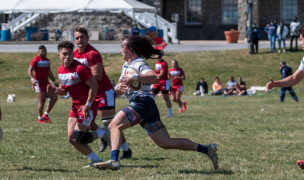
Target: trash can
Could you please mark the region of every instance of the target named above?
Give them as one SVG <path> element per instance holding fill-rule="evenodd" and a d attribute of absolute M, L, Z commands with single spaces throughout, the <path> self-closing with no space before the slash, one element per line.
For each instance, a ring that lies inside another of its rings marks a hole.
<path fill-rule="evenodd" d="M 158 29 L 157 31 L 158 33 L 158 37 L 164 38 L 163 37 L 163 30 L 162 29 Z"/>
<path fill-rule="evenodd" d="M 146 30 L 144 29 L 139 29 L 140 31 L 139 36 L 144 37 L 145 35 Z"/>
<path fill-rule="evenodd" d="M 41 33 L 43 33 L 43 35 L 41 39 L 43 41 L 48 41 L 49 40 L 49 36 L 48 31 L 47 29 L 43 30 L 40 30 Z"/>
<path fill-rule="evenodd" d="M 104 32 L 104 39 L 107 40 L 114 40 L 114 29 L 105 29 Z"/>
<path fill-rule="evenodd" d="M 31 27 L 26 27 L 26 40 L 29 41 L 33 41 L 32 37 L 31 39 L 31 34 L 38 31 L 38 28 L 33 26 Z"/>
<path fill-rule="evenodd" d="M 1 41 L 10 41 L 11 39 L 11 34 L 10 30 L 1 30 Z"/>

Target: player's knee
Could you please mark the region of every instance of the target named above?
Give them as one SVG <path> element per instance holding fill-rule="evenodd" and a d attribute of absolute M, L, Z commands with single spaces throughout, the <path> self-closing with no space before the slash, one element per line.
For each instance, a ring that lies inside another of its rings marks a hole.
<path fill-rule="evenodd" d="M 73 133 L 73 142 L 79 144 L 85 145 L 92 142 L 93 140 L 93 134 L 91 132 L 81 131 L 75 129 Z"/>
<path fill-rule="evenodd" d="M 107 126 L 108 126 L 115 116 L 116 115 L 111 115 L 113 116 L 102 117 L 101 119 L 104 125 Z"/>

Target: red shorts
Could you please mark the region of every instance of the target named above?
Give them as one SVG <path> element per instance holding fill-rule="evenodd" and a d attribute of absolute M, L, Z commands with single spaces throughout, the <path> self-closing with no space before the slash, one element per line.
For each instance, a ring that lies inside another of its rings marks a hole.
<path fill-rule="evenodd" d="M 161 82 L 158 84 L 154 84 L 152 88 L 155 89 L 162 91 L 169 91 L 170 89 L 170 81 L 168 80 L 164 80 L 166 81 Z"/>
<path fill-rule="evenodd" d="M 73 102 L 72 109 L 70 111 L 69 117 L 74 117 L 78 118 L 78 123 L 79 123 L 83 124 L 87 126 L 91 126 L 92 124 L 95 120 L 97 113 L 97 108 L 96 103 L 92 103 L 91 108 L 90 114 L 90 118 L 85 120 L 84 117 L 83 111 L 82 110 L 78 112 L 79 109 L 83 106 L 85 105 L 83 104 L 74 104 Z"/>
<path fill-rule="evenodd" d="M 36 80 L 36 86 L 33 86 L 34 91 L 37 93 L 46 91 L 47 86 L 49 83 L 49 81 L 47 80 Z"/>
<path fill-rule="evenodd" d="M 183 86 L 172 86 L 171 91 L 174 92 L 178 91 L 183 92 Z"/>
<path fill-rule="evenodd" d="M 116 94 L 113 88 L 113 87 L 110 88 L 104 91 L 98 92 L 95 98 L 96 106 L 97 104 L 97 109 L 101 111 L 102 110 L 115 109 L 115 102 Z"/>

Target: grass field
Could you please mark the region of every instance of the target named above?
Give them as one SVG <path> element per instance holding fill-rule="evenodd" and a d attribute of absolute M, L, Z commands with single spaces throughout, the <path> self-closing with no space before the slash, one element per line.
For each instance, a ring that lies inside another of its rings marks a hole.
<path fill-rule="evenodd" d="M 167 62 L 176 57 L 186 74 L 184 101 L 187 100 L 188 108 L 183 114 L 177 114 L 178 106 L 173 104 L 174 118 L 162 119 L 172 137 L 186 137 L 194 141 L 205 144 L 214 143 L 218 144 L 219 169 L 214 172 L 210 160 L 205 156 L 196 152 L 186 152 L 174 150 L 164 150 L 157 147 L 146 135 L 139 125 L 125 131 L 128 142 L 133 152 L 133 158 L 121 161 L 122 167 L 118 172 L 83 169 L 81 167 L 88 164 L 88 160 L 71 146 L 67 141 L 67 130 L 66 125 L 71 103 L 71 99 L 60 99 L 51 113 L 52 124 L 37 124 L 36 104 L 34 102 L 35 95 L 31 89 L 20 90 L 2 91 L 0 95 L 0 103 L 3 114 L 1 125 L 4 131 L 4 138 L 0 143 L 0 179 L 7 179 L 150 179 L 303 179 L 303 173 L 295 164 L 298 159 L 304 159 L 302 134 L 304 93 L 301 91 L 297 92 L 300 102 L 296 104 L 287 93 L 284 104 L 279 102 L 278 88 L 267 94 L 243 97 L 202 97 L 190 96 L 194 91 L 196 82 L 202 77 L 206 79 L 210 89 L 215 75 L 219 75 L 223 84 L 227 81 L 230 75 L 237 77 L 241 75 L 248 86 L 264 86 L 270 77 L 280 79 L 279 62 L 284 59 L 295 71 L 299 65 L 304 52 L 279 54 L 264 53 L 253 56 L 247 56 L 248 50 L 235 50 L 231 51 L 167 54 L 165 58 Z M 35 54 L 31 53 L 1 53 L 0 58 L 0 90 L 30 86 L 30 81 L 26 74 L 29 63 Z M 120 55 L 106 54 L 103 57 L 107 72 L 110 78 L 118 79 L 122 62 Z M 54 75 L 60 62 L 56 54 L 49 54 Z M 161 117 L 166 114 L 166 107 L 162 98 L 157 98 L 156 102 L 160 110 Z M 17 103 L 10 104 L 6 102 L 7 94 L 17 94 Z M 117 99 L 117 111 L 128 104 L 127 99 Z M 110 148 L 104 152 L 97 154 L 106 161 L 110 155 Z M 97 153 L 99 146 L 99 142 L 92 142 L 91 147 Z M 296 90 L 304 90 L 303 82 L 293 88 Z M 100 119 L 96 118 L 97 123 L 101 124 Z M 151 65 L 156 62 L 148 60 Z"/>

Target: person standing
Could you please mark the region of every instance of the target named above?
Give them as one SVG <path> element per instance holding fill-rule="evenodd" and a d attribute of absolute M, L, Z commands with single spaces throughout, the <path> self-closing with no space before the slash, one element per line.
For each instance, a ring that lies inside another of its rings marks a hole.
<path fill-rule="evenodd" d="M 88 144 L 97 139 L 102 138 L 105 133 L 105 129 L 98 129 L 93 132 L 88 132 L 93 125 L 97 126 L 94 121 L 97 114 L 97 105 L 94 101 L 97 93 L 98 88 L 98 84 L 95 78 L 92 74 L 89 68 L 77 61 L 73 59 L 73 53 L 74 45 L 68 41 L 64 41 L 58 44 L 58 54 L 62 64 L 57 70 L 60 86 L 59 88 L 49 85 L 47 87 L 47 93 L 55 93 L 59 95 L 65 95 L 68 90 L 72 99 L 72 107 L 69 114 L 68 123 L 68 139 L 71 144 L 80 152 L 87 157 L 87 159 L 92 161 L 89 165 L 84 167 L 85 168 L 92 167 L 94 163 L 99 162 L 103 162 L 90 148 Z"/>
<path fill-rule="evenodd" d="M 172 80 L 171 97 L 172 101 L 177 103 L 179 106 L 179 111 L 177 112 L 181 113 L 186 110 L 186 101 L 181 101 L 181 97 L 183 90 L 183 83 L 182 81 L 186 79 L 183 69 L 179 67 L 177 60 L 172 60 L 171 64 L 172 66 L 172 67 L 169 71 L 169 80 L 172 76 Z"/>
<path fill-rule="evenodd" d="M 280 66 L 281 64 L 280 71 L 281 75 L 282 73 L 282 78 L 280 79 L 285 79 L 287 77 L 292 75 L 293 73 L 292 74 L 292 69 L 291 67 L 287 65 L 285 61 L 281 61 Z M 286 90 L 288 90 L 293 99 L 297 102 L 298 102 L 298 99 L 295 93 L 292 88 L 292 86 L 288 87 L 281 87 L 280 102 L 284 102 L 284 101 Z"/>
<path fill-rule="evenodd" d="M 152 88 L 150 93 L 155 97 L 159 92 L 160 90 L 162 93 L 162 95 L 166 103 L 168 114 L 165 116 L 163 117 L 173 117 L 172 110 L 172 105 L 169 96 L 170 85 L 170 81 L 168 78 L 168 66 L 165 60 L 164 61 L 162 57 L 159 57 L 155 65 L 155 68 L 156 74 L 160 80 L 160 83 L 156 84 L 153 84 Z"/>
<path fill-rule="evenodd" d="M 293 40 L 295 40 L 295 51 L 297 51 L 297 44 L 298 34 L 298 30 L 300 26 L 300 22 L 297 21 L 297 17 L 295 15 L 293 21 L 294 19 L 294 21 L 290 23 L 290 51 L 293 52 L 292 44 L 293 46 Z"/>
<path fill-rule="evenodd" d="M 281 42 L 283 42 L 283 47 L 284 47 L 283 51 L 284 53 L 286 48 L 285 41 L 286 37 L 288 33 L 288 28 L 284 25 L 282 20 L 281 20 L 279 25 L 277 29 L 277 33 L 278 41 L 279 49 L 278 51 L 280 54 L 281 50 Z"/>
<path fill-rule="evenodd" d="M 101 139 L 100 152 L 103 152 L 106 148 L 108 143 L 110 145 L 110 133 L 108 129 L 109 124 L 115 116 L 115 101 L 116 95 L 114 91 L 113 87 L 108 77 L 105 72 L 104 67 L 100 53 L 92 46 L 89 43 L 89 38 L 87 29 L 83 27 L 78 27 L 74 29 L 74 42 L 77 46 L 77 48 L 74 52 L 74 59 L 78 61 L 86 66 L 91 69 L 92 73 L 99 85 L 97 94 L 96 95 L 95 102 L 99 111 L 99 114 L 104 125 L 103 129 L 106 131 L 106 135 Z M 122 146 L 123 152 L 122 159 L 127 159 L 132 156 L 132 152 L 129 147 L 126 141 L 124 135 L 123 137 L 124 141 Z M 96 130 L 100 126 L 92 126 L 92 130 Z"/>
<path fill-rule="evenodd" d="M 165 126 L 161 121 L 158 108 L 155 103 L 154 98 L 150 93 L 150 84 L 158 84 L 160 80 L 146 62 L 143 58 L 148 59 L 156 52 L 152 45 L 150 40 L 145 37 L 133 36 L 122 42 L 120 51 L 123 56 L 123 60 L 127 61 L 123 64 L 120 79 L 115 90 L 118 94 L 124 94 L 127 88 L 126 85 L 130 84 L 134 81 L 141 81 L 142 85 L 140 89 L 134 92 L 134 94 L 129 100 L 130 104 L 117 113 L 112 122 L 110 123 L 109 128 L 111 132 L 111 146 L 112 150 L 110 159 L 108 161 L 94 164 L 93 167 L 103 170 L 108 169 L 115 170 L 119 170 L 121 166 L 118 159 L 119 155 L 119 150 L 122 140 L 122 134 L 123 130 L 130 128 L 138 124 L 140 124 L 152 141 L 161 148 L 166 149 L 175 149 L 193 151 L 207 155 L 211 161 L 215 170 L 218 168 L 217 145 L 212 143 L 208 145 L 199 144 L 185 138 L 171 138 Z M 134 68 L 139 74 L 131 74 L 125 75 L 127 68 Z M 152 148 L 151 151 L 156 152 Z M 137 136 L 136 138 L 142 138 Z"/>
<path fill-rule="evenodd" d="M 258 53 L 258 45 L 261 34 L 261 33 L 260 29 L 256 26 L 256 23 L 253 23 L 252 28 L 252 40 L 254 45 L 256 49 L 256 52 L 254 53 Z M 247 35 L 250 35 L 250 32 L 251 28 L 248 28 L 247 33 Z"/>
<path fill-rule="evenodd" d="M 56 87 L 58 87 L 58 85 L 55 79 L 51 70 L 51 64 L 50 60 L 46 57 L 47 55 L 47 51 L 45 46 L 41 45 L 38 49 L 38 54 L 31 62 L 27 72 L 30 78 L 38 100 L 39 101 L 38 106 L 38 123 L 51 123 L 49 116 L 50 111 L 51 111 L 55 104 L 58 98 L 56 94 L 54 93 L 47 93 L 46 90 L 48 83 L 49 85 L 48 77 L 53 81 Z M 46 109 L 44 115 L 43 112 L 44 106 L 46 99 L 46 94 L 50 99 L 50 101 L 49 101 Z M 32 75 L 32 71 L 34 71 L 34 76 Z"/>
<path fill-rule="evenodd" d="M 274 52 L 276 51 L 275 49 L 276 33 L 276 29 L 277 29 L 276 25 L 275 25 L 273 20 L 272 19 L 269 25 L 268 23 L 264 30 L 268 35 L 268 38 L 270 42 L 270 52 Z"/>

